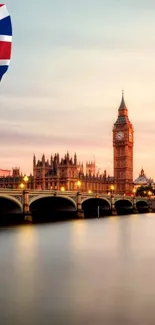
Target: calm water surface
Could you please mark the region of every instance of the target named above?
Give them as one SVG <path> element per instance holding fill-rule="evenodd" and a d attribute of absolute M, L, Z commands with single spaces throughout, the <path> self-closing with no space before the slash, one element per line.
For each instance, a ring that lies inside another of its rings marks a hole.
<path fill-rule="evenodd" d="M 142 325 L 155 325 L 155 214 L 114 217 L 102 219 L 84 220 L 40 225 L 24 226 L 0 229 L 0 325 L 44 325 L 48 324 L 57 325 L 117 325 L 135 324 Z"/>

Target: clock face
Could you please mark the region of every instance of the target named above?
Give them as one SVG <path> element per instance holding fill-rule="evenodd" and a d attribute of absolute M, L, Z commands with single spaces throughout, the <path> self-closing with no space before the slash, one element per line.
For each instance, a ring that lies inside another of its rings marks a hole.
<path fill-rule="evenodd" d="M 116 139 L 118 140 L 122 140 L 124 137 L 124 133 L 121 131 L 120 131 L 116 133 Z"/>

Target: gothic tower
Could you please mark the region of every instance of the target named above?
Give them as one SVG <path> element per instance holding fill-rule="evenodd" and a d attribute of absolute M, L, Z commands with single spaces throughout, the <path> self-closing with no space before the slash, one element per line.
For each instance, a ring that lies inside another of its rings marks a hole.
<path fill-rule="evenodd" d="M 122 99 L 118 111 L 118 116 L 113 128 L 113 136 L 114 170 L 115 192 L 119 194 L 131 194 L 133 189 L 133 140 L 134 142 L 133 136 L 134 132 L 133 127 L 128 117 L 128 110 L 125 103 L 124 98 L 124 94 L 122 91 Z"/>

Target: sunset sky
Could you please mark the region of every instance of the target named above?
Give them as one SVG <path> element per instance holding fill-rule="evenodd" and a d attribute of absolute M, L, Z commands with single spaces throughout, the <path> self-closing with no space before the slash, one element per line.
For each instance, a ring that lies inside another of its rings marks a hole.
<path fill-rule="evenodd" d="M 58 152 L 63 156 L 68 150 L 73 156 L 76 151 L 80 161 L 95 160 L 101 170 L 106 169 L 113 176 L 112 126 L 116 119 L 121 97 L 122 87 L 124 91 L 125 99 L 129 112 L 129 117 L 134 126 L 135 134 L 134 157 L 134 178 L 136 178 L 143 167 L 148 177 L 152 176 L 155 180 L 155 46 L 155 0 L 47 0 L 41 1 L 33 0 L 7 0 L 6 4 L 12 18 L 13 30 L 13 48 L 11 64 L 1 83 L 0 100 L 0 129 L 1 143 L 0 168 L 11 168 L 15 166 L 20 166 L 23 173 L 32 172 L 32 161 L 34 152 L 37 158 L 41 157 L 43 153 L 49 158 L 52 153 Z"/>

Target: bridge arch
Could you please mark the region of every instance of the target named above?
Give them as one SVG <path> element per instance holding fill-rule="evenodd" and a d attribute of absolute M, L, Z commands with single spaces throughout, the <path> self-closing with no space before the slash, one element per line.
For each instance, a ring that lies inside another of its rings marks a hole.
<path fill-rule="evenodd" d="M 116 200 L 115 201 L 115 207 L 118 215 L 122 215 L 129 214 L 133 213 L 133 201 L 128 198 L 126 198 L 122 197 L 124 198 L 119 198 Z"/>
<path fill-rule="evenodd" d="M 63 198 L 73 203 L 74 207 L 77 208 L 77 204 L 76 204 L 75 200 L 68 196 L 62 195 L 55 195 L 57 196 L 49 195 L 38 195 L 40 196 L 35 196 L 31 199 L 30 200 L 30 205 L 34 202 L 41 199 L 48 198 L 56 198 L 54 197 L 59 198 Z"/>
<path fill-rule="evenodd" d="M 37 221 L 42 222 L 56 220 L 68 220 L 72 218 L 76 217 L 77 208 L 77 204 L 76 203 L 71 197 L 64 195 L 42 195 L 44 194 L 31 198 L 29 208 L 30 206 L 30 211 L 32 214 L 34 222 Z"/>
<path fill-rule="evenodd" d="M 126 198 L 122 197 L 124 198 L 119 198 L 115 200 L 115 203 L 119 201 L 127 201 L 131 203 L 131 205 L 133 205 L 133 201 L 128 198 Z"/>
<path fill-rule="evenodd" d="M 109 208 L 111 208 L 111 203 L 107 198 L 101 197 L 97 197 L 91 196 L 93 197 L 87 197 L 81 200 L 81 204 L 82 204 L 86 201 L 92 199 L 99 199 L 105 201 L 109 204 Z"/>
<path fill-rule="evenodd" d="M 5 200 L 5 199 L 13 202 L 16 203 L 19 208 L 20 208 L 21 212 L 23 211 L 23 205 L 22 204 L 16 197 L 4 194 L 5 195 L 1 194 L 0 195 L 0 200 L 1 198 Z"/>
<path fill-rule="evenodd" d="M 137 202 L 135 203 L 142 202 L 143 202 L 143 203 L 148 205 L 148 200 L 140 199 L 139 199 L 135 201 Z"/>
<path fill-rule="evenodd" d="M 82 205 L 82 209 L 84 212 L 84 216 L 87 218 L 100 217 L 107 216 L 111 214 L 111 204 L 109 200 L 105 198 L 99 197 L 86 197 L 88 198 L 84 198 L 81 203 Z"/>
<path fill-rule="evenodd" d="M 148 212 L 149 207 L 149 203 L 145 200 L 141 199 L 138 199 L 136 202 L 136 206 L 139 212 L 144 213 L 144 212 Z"/>

